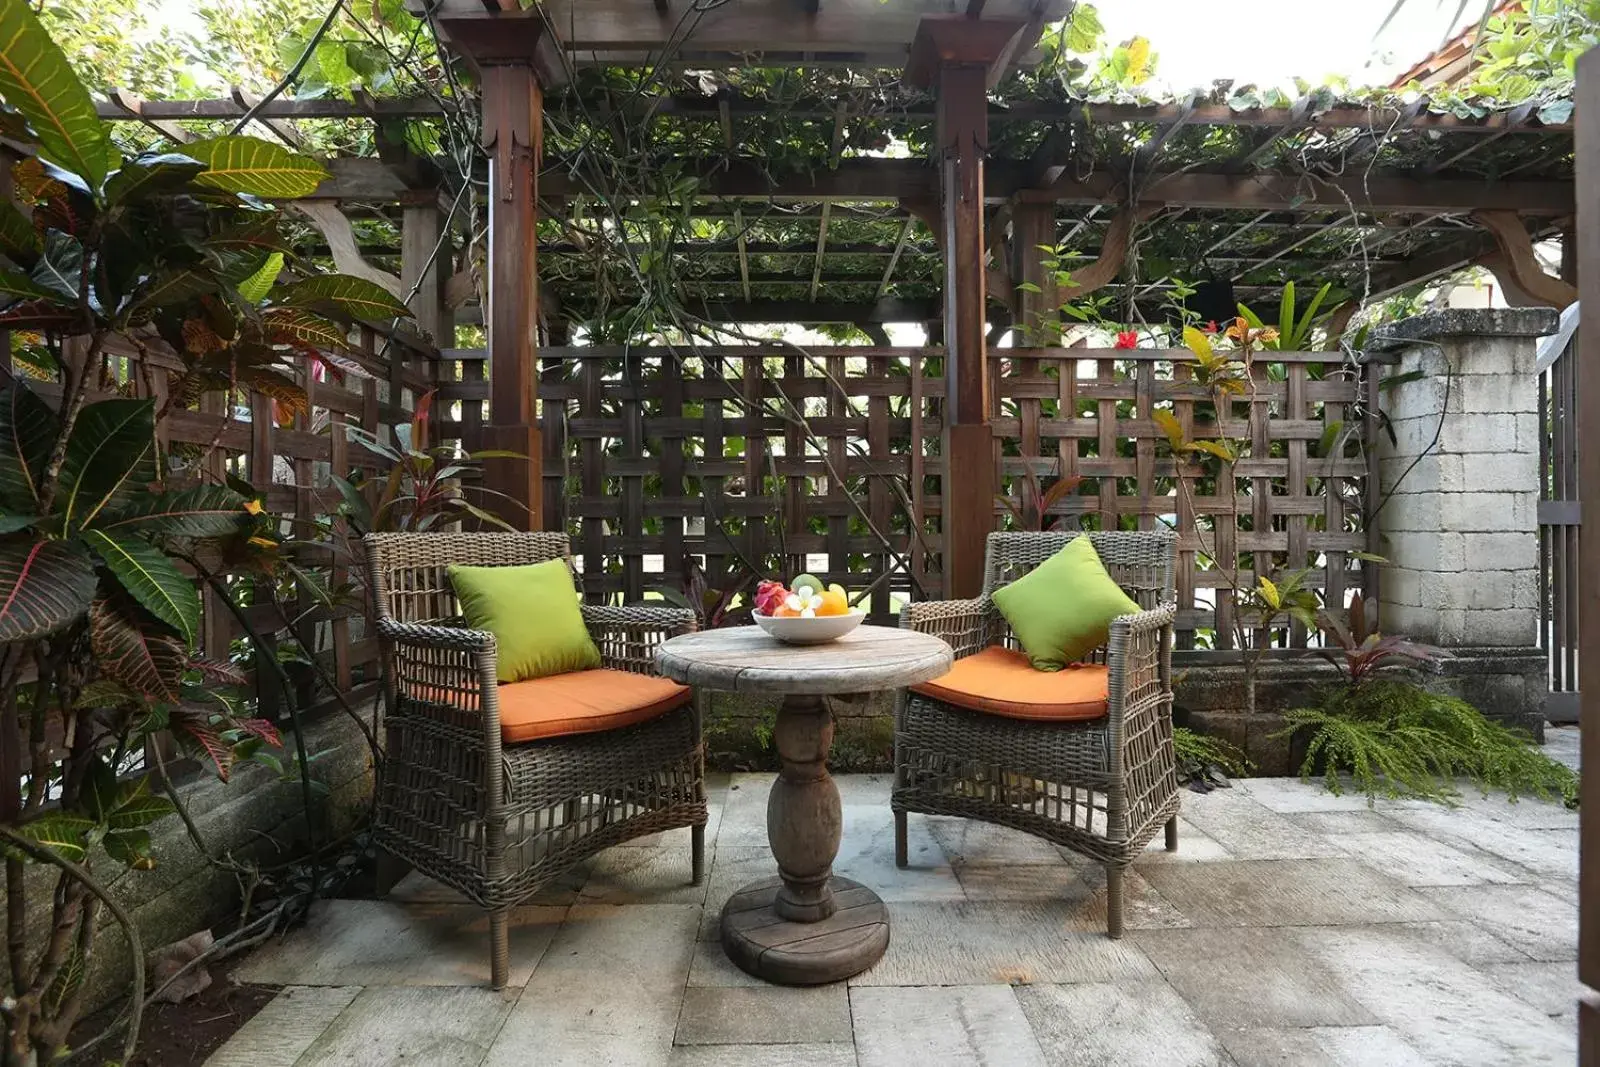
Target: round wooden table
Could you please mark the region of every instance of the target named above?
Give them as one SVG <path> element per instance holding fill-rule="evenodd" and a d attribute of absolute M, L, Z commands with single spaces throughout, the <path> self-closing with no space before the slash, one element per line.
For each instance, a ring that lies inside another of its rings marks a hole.
<path fill-rule="evenodd" d="M 950 670 L 952 649 L 938 637 L 898 629 L 864 625 L 833 643 L 809 646 L 784 645 L 753 625 L 704 631 L 673 638 L 657 648 L 660 673 L 683 684 L 718 690 L 783 694 L 773 736 L 782 767 L 769 795 L 767 818 L 769 844 L 778 863 L 779 876 L 747 885 L 730 897 L 721 914 L 721 940 L 728 957 L 744 971 L 781 984 L 806 985 L 837 981 L 864 971 L 881 957 L 889 941 L 888 909 L 872 889 L 831 873 L 842 833 L 841 802 L 826 763 L 833 736 L 832 716 L 821 699 L 823 695 L 874 691 L 925 682 Z"/>

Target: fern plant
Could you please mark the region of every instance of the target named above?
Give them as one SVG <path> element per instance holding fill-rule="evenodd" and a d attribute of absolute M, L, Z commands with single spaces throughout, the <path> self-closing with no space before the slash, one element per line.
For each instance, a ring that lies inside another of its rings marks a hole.
<path fill-rule="evenodd" d="M 1374 801 L 1377 796 L 1421 798 L 1451 806 L 1459 796 L 1455 781 L 1469 778 L 1481 791 L 1504 790 L 1512 800 L 1523 794 L 1561 800 L 1570 807 L 1577 803 L 1577 775 L 1569 768 L 1538 751 L 1528 733 L 1494 722 L 1463 700 L 1435 693 L 1401 679 L 1385 678 L 1323 689 L 1319 704 L 1287 711 L 1285 734 L 1307 733 L 1308 737 L 1299 775 L 1306 781 L 1319 774 L 1330 792 L 1342 793 L 1348 783 Z"/>
<path fill-rule="evenodd" d="M 1195 731 L 1185 727 L 1175 726 L 1173 730 L 1173 744 L 1180 780 L 1195 783 L 1226 784 L 1225 777 L 1245 777 L 1254 770 L 1254 765 L 1239 748 L 1220 738 Z"/>

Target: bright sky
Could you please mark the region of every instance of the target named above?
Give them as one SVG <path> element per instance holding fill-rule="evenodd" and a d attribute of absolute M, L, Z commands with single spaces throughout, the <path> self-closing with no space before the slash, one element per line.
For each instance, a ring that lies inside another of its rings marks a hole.
<path fill-rule="evenodd" d="M 1374 37 L 1396 0 L 1341 0 L 1329 5 L 1302 0 L 1098 0 L 1097 9 L 1110 41 L 1119 42 L 1139 33 L 1148 38 L 1159 57 L 1157 80 L 1177 91 L 1208 87 L 1211 81 L 1226 78 L 1292 90 L 1292 80 L 1297 76 L 1317 85 L 1328 75 L 1342 75 L 1357 83 L 1386 84 L 1436 48 L 1448 37 L 1458 0 L 1409 0 L 1377 41 Z M 1469 0 L 1461 22 L 1475 24 L 1482 13 L 1482 0 Z"/>
<path fill-rule="evenodd" d="M 1296 75 L 1316 84 L 1329 74 L 1343 75 L 1358 83 L 1383 84 L 1435 49 L 1447 37 L 1459 0 L 1408 0 L 1379 41 L 1373 38 L 1396 0 L 1340 0 L 1329 6 L 1308 0 L 1094 0 L 1110 41 L 1117 42 L 1140 33 L 1150 39 L 1159 59 L 1157 80 L 1176 91 L 1207 87 L 1211 81 L 1224 78 L 1291 89 Z M 159 0 L 151 20 L 152 30 L 196 28 L 192 0 Z M 1461 23 L 1474 23 L 1481 14 L 1483 0 L 1469 0 Z"/>

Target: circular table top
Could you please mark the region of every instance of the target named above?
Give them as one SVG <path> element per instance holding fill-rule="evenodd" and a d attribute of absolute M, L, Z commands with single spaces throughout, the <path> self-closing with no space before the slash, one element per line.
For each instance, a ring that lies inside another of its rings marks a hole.
<path fill-rule="evenodd" d="M 657 665 L 662 674 L 678 682 L 717 690 L 807 695 L 867 692 L 916 684 L 945 674 L 954 662 L 951 647 L 939 637 L 896 628 L 863 625 L 836 641 L 810 646 L 789 645 L 769 636 L 754 624 L 702 631 L 673 638 L 656 648 Z"/>

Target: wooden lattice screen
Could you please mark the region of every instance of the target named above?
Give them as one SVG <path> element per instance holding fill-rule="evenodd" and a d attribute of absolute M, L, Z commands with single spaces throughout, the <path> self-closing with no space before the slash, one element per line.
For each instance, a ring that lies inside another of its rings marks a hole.
<path fill-rule="evenodd" d="M 852 348 L 572 347 L 541 350 L 540 412 L 549 525 L 568 530 L 591 599 L 636 601 L 657 585 L 678 585 L 683 554 L 700 557 L 712 578 L 745 565 L 792 574 L 804 568 L 857 591 L 871 586 L 870 611 L 887 622 L 896 600 L 941 595 L 943 348 Z M 1180 648 L 1229 647 L 1232 599 L 1208 555 L 1239 552 L 1244 578 L 1288 567 L 1314 566 L 1310 582 L 1337 603 L 1365 577 L 1349 554 L 1369 547 L 1360 519 L 1369 472 L 1361 444 L 1372 376 L 1325 353 L 1272 353 L 1255 364 L 1252 399 L 1240 402 L 1225 434 L 1252 441 L 1232 492 L 1203 476 L 1181 495 L 1154 410 L 1168 408 L 1195 438 L 1210 435 L 1208 394 L 1191 381 L 1186 351 L 1049 348 L 992 351 L 997 461 L 1005 493 L 1018 500 L 1028 465 L 1044 478 L 1081 475 L 1085 480 L 1052 511 L 1073 527 L 1139 529 L 1173 524 L 1181 531 Z M 440 435 L 477 448 L 486 419 L 487 382 L 481 353 L 438 367 Z M 998 499 L 993 510 L 997 530 L 1014 521 Z"/>

